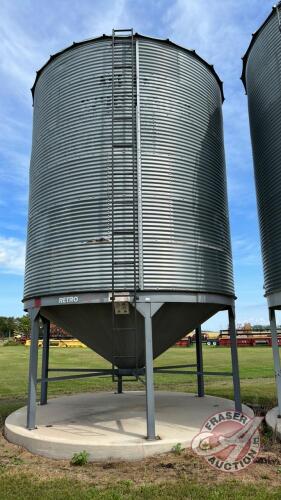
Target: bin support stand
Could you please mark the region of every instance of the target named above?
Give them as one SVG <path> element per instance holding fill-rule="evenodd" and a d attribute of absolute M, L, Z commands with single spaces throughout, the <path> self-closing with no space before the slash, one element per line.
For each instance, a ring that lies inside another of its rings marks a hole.
<path fill-rule="evenodd" d="M 204 389 L 204 382 L 203 363 L 202 342 L 202 338 L 201 325 L 196 328 L 195 336 L 196 342 L 196 350 L 197 372 L 197 379 L 198 393 L 198 397 L 204 397 L 205 394 Z"/>
<path fill-rule="evenodd" d="M 241 398 L 240 389 L 240 381 L 238 360 L 237 341 L 236 337 L 235 314 L 235 310 L 233 306 L 228 309 L 229 325 L 230 339 L 231 347 L 232 373 L 234 393 L 235 408 L 237 412 L 242 412 Z"/>
<path fill-rule="evenodd" d="M 162 303 L 152 303 L 149 302 L 145 303 L 137 303 L 136 306 L 137 310 L 143 315 L 145 324 L 145 375 L 146 397 L 146 409 L 147 431 L 147 440 L 153 441 L 157 439 L 155 427 L 155 406 L 154 383 L 153 358 L 153 347 L 152 324 L 152 316 L 158 311 L 162 305 Z"/>
<path fill-rule="evenodd" d="M 52 378 L 48 379 L 49 367 L 49 348 L 50 324 L 47 319 L 42 318 L 43 326 L 42 379 L 37 379 L 39 326 L 40 314 L 40 307 L 35 307 L 28 310 L 31 321 L 31 338 L 29 368 L 28 396 L 27 411 L 27 427 L 30 431 L 36 428 L 36 390 L 37 382 L 41 382 L 41 390 L 40 403 L 43 405 L 47 404 L 48 380 L 59 380 L 80 377 L 105 375 L 106 369 L 100 373 L 95 373 L 99 370 L 88 370 L 89 374 L 76 375 Z M 145 376 L 146 400 L 147 440 L 157 440 L 155 428 L 155 406 L 154 383 L 153 350 L 152 319 L 154 315 L 161 307 L 164 303 L 138 302 L 136 308 L 144 318 L 145 330 Z M 231 343 L 232 373 L 235 405 L 236 411 L 242 411 L 241 403 L 240 386 L 235 321 L 235 311 L 233 307 L 228 307 L 230 339 Z M 270 312 L 270 320 L 272 335 L 272 344 L 275 367 L 277 385 L 279 413 L 281 416 L 281 377 L 280 362 L 276 328 L 275 311 L 271 307 Z M 204 380 L 201 325 L 196 330 L 196 341 L 197 371 L 198 397 L 204 397 Z M 122 375 L 118 379 L 118 392 L 122 393 Z M 163 367 L 157 371 L 169 373 L 171 372 Z M 177 367 L 166 367 L 169 369 Z M 171 373 L 182 373 L 178 371 Z"/>
<path fill-rule="evenodd" d="M 48 389 L 48 383 L 49 359 L 49 350 L 50 328 L 50 321 L 42 317 L 43 323 L 43 338 L 42 361 L 41 391 L 40 400 L 40 405 L 47 405 Z"/>
<path fill-rule="evenodd" d="M 117 394 L 122 394 L 123 392 L 123 384 L 122 375 L 118 375 L 117 384 Z"/>
<path fill-rule="evenodd" d="M 145 304 L 145 362 L 145 373 L 146 395 L 146 405 L 147 427 L 147 440 L 156 440 L 155 425 L 155 407 L 154 384 L 153 361 L 152 322 L 151 309 L 151 304 Z"/>
<path fill-rule="evenodd" d="M 275 309 L 273 308 L 269 308 L 269 316 L 271 333 L 272 341 L 272 348 L 274 364 L 276 384 L 278 404 L 278 417 L 281 418 L 281 378 L 280 359 L 278 341 L 276 322 Z"/>
<path fill-rule="evenodd" d="M 37 376 L 38 354 L 39 325 L 40 312 L 40 308 L 34 307 L 28 311 L 30 316 L 31 324 L 31 342 L 30 349 L 29 368 L 28 391 L 27 414 L 27 429 L 32 430 L 36 428 L 35 424 L 36 418 L 36 398 Z"/>

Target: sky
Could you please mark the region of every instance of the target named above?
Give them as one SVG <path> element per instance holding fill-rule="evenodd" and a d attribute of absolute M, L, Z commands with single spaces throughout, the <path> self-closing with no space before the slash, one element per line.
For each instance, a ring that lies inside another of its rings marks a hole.
<path fill-rule="evenodd" d="M 263 278 L 251 149 L 246 96 L 240 78 L 242 65 L 241 58 L 248 46 L 253 32 L 257 30 L 272 9 L 273 0 L 76 0 L 0 0 L 0 224 L 0 315 L 22 315 L 22 303 L 25 245 L 28 202 L 28 176 L 32 131 L 32 102 L 30 90 L 37 70 L 47 61 L 50 55 L 77 41 L 103 34 L 111 34 L 112 28 L 133 27 L 136 32 L 162 38 L 167 38 L 196 52 L 214 66 L 224 85 L 225 101 L 223 107 L 226 159 L 235 285 L 237 322 L 241 324 L 245 322 L 268 324 L 266 301 L 263 295 Z M 214 329 L 227 327 L 226 313 L 219 313 L 203 326 Z"/>

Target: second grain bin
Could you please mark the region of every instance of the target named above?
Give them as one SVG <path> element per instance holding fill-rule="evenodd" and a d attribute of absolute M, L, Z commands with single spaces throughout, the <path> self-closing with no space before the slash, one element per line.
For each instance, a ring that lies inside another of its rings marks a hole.
<path fill-rule="evenodd" d="M 252 38 L 250 45 L 243 59 L 243 68 L 242 79 L 247 93 L 255 175 L 263 261 L 264 277 L 264 288 L 268 303 L 272 335 L 272 341 L 278 390 L 279 411 L 281 415 L 281 394 L 280 363 L 278 349 L 278 342 L 276 330 L 275 309 L 281 309 L 281 206 L 280 202 L 281 190 L 281 3 L 279 2 Z"/>
<path fill-rule="evenodd" d="M 240 403 L 233 314 L 234 296 L 226 185 L 226 179 L 221 108 L 223 100 L 222 84 L 213 68 L 196 54 L 169 41 L 138 35 L 126 30 L 117 30 L 111 35 L 76 43 L 53 56 L 38 73 L 33 89 L 34 101 L 33 143 L 30 176 L 29 220 L 24 300 L 26 309 L 31 311 L 35 322 L 40 315 L 46 324 L 52 321 L 64 328 L 112 363 L 114 375 L 120 380 L 123 375 L 136 377 L 145 370 L 149 395 L 152 390 L 152 360 L 184 336 L 220 310 L 229 310 L 232 335 L 233 357 L 237 407 Z M 203 377 L 202 364 L 198 368 L 198 376 Z"/>

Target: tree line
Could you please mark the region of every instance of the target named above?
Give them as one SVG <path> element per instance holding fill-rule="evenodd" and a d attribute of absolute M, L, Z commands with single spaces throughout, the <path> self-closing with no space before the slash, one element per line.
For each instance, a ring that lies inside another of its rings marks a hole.
<path fill-rule="evenodd" d="M 4 338 L 12 337 L 16 335 L 24 335 L 28 337 L 30 334 L 30 320 L 28 314 L 26 314 L 20 317 L 10 317 L 0 316 L 0 338 L 6 337 Z M 237 330 L 252 331 L 265 331 L 270 329 L 270 325 L 252 325 L 249 323 L 245 323 L 242 325 L 237 325 Z M 51 323 L 51 336 L 64 336 L 69 334 L 62 329 Z M 280 328 L 280 326 L 277 327 Z"/>
<path fill-rule="evenodd" d="M 4 338 L 12 337 L 19 334 L 28 336 L 30 332 L 30 320 L 27 314 L 20 317 L 10 317 L 0 316 L 0 337 L 6 337 Z"/>
<path fill-rule="evenodd" d="M 0 316 L 0 338 L 6 338 L 13 337 L 16 335 L 20 335 L 28 337 L 30 336 L 31 325 L 30 320 L 28 314 L 26 314 L 20 317 L 10 317 Z M 50 325 L 50 337 L 70 337 L 70 335 L 63 329 L 52 323 Z M 42 335 L 41 327 L 40 329 L 41 333 L 38 335 Z"/>

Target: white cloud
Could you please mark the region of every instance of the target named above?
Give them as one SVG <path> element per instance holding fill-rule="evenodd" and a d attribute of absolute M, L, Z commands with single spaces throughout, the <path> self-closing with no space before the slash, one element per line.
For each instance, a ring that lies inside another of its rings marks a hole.
<path fill-rule="evenodd" d="M 30 159 L 28 154 L 17 152 L 12 149 L 8 150 L 3 149 L 2 152 L 3 159 L 0 168 L 0 173 L 2 182 L 12 182 L 14 185 L 27 187 L 28 175 L 28 170 Z"/>
<path fill-rule="evenodd" d="M 69 3 L 64 1 L 58 3 L 54 12 L 55 3 L 42 4 L 40 10 L 30 3 L 15 3 L 6 0 L 2 0 L 2 6 L 0 22 L 0 35 L 1 39 L 0 52 L 0 70 L 13 90 L 13 94 L 24 101 L 29 107 L 31 103 L 30 89 L 35 79 L 35 72 L 48 60 L 50 55 L 59 51 L 72 42 L 106 33 L 111 33 L 112 27 L 122 25 L 127 22 L 127 15 L 126 0 L 96 2 L 78 2 L 73 9 L 69 9 Z M 26 21 L 28 17 L 30 21 Z"/>
<path fill-rule="evenodd" d="M 5 8 L 1 15 L 0 32 L 2 42 L 0 48 L 0 57 L 1 63 L 0 68 L 3 75 L 8 79 L 10 87 L 13 89 L 14 95 L 23 100 L 29 105 L 31 104 L 31 98 L 29 90 L 32 85 L 34 77 L 34 71 L 39 61 L 42 60 L 42 53 L 38 45 L 32 39 L 15 20 L 9 8 Z"/>
<path fill-rule="evenodd" d="M 234 258 L 234 266 L 257 266 L 261 267 L 261 261 L 260 248 L 255 241 L 251 239 L 243 237 L 235 237 L 232 241 L 233 254 Z"/>
<path fill-rule="evenodd" d="M 271 4 L 269 0 L 263 2 L 261 7 L 259 0 L 251 0 L 251 8 L 240 0 L 208 0 L 177 0 L 172 3 L 166 14 L 166 21 L 170 28 L 170 35 L 177 42 L 194 49 L 211 64 L 215 64 L 223 79 L 231 75 L 236 79 L 241 73 L 241 57 L 246 50 L 251 38 L 251 32 L 256 30 L 269 12 L 271 8 Z M 237 82 L 233 80 L 234 85 Z"/>
<path fill-rule="evenodd" d="M 59 51 L 74 40 L 78 41 L 82 39 L 99 35 L 104 32 L 111 33 L 113 26 L 123 26 L 127 21 L 127 15 L 126 0 L 95 2 L 74 2 L 74 9 L 68 9 L 68 2 L 62 0 L 54 11 L 52 0 L 46 5 L 37 6 L 31 2 L 11 2 L 7 0 L 2 0 L 2 5 L 0 21 L 0 76 L 2 84 L 0 95 L 0 106 L 2 110 L 2 117 L 0 125 L 0 153 L 1 157 L 0 174 L 2 185 L 0 196 L 3 204 L 8 193 L 3 192 L 3 186 L 9 186 L 13 185 L 13 189 L 27 190 L 28 170 L 30 159 L 31 135 L 32 118 L 31 117 L 32 104 L 30 89 L 34 81 L 36 72 L 48 59 L 50 54 Z"/>
<path fill-rule="evenodd" d="M 16 238 L 10 237 L 12 238 L 0 237 L 0 273 L 17 274 L 23 274 L 24 270 L 25 260 L 25 242 Z"/>

